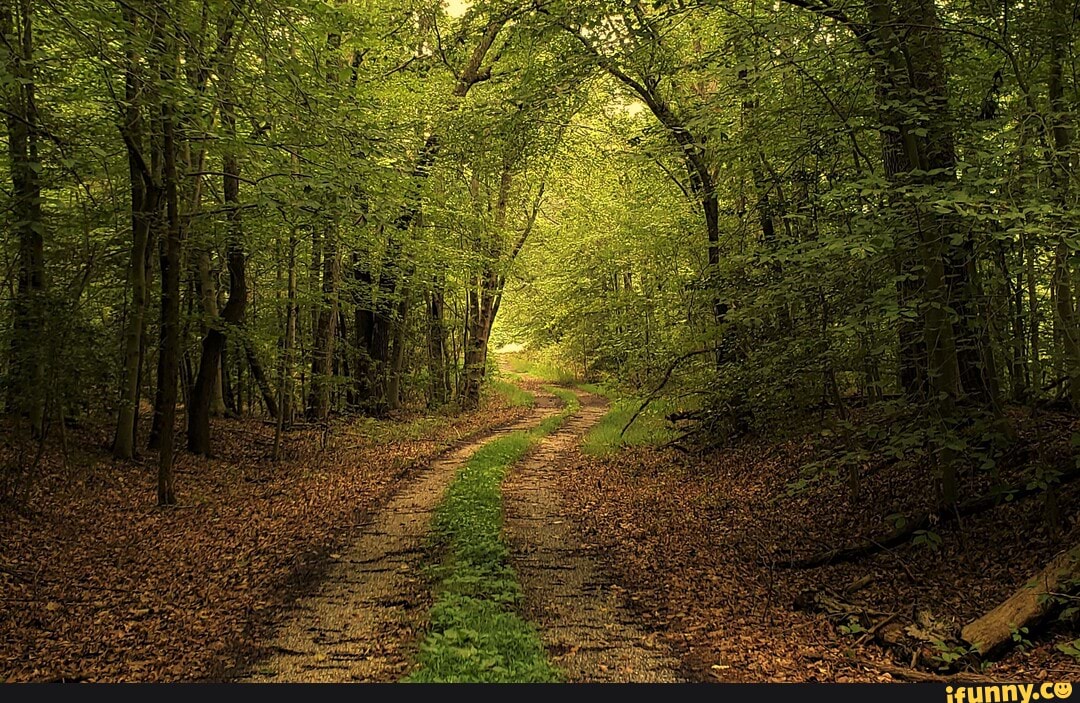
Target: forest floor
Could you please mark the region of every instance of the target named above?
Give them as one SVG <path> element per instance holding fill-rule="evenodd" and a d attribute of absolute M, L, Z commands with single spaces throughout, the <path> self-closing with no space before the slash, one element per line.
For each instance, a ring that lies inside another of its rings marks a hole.
<path fill-rule="evenodd" d="M 408 672 L 434 596 L 423 565 L 435 559 L 427 539 L 431 514 L 463 462 L 479 447 L 513 429 L 531 428 L 557 411 L 555 399 L 536 382 L 525 380 L 536 407 L 513 407 L 493 397 L 477 412 L 447 416 L 409 415 L 390 421 L 342 421 L 329 428 L 299 428 L 290 434 L 282 462 L 269 461 L 274 428 L 260 421 L 219 420 L 220 452 L 215 459 L 196 459 L 181 451 L 177 475 L 181 508 L 155 508 L 152 456 L 135 465 L 109 459 L 105 430 L 84 428 L 49 446 L 21 506 L 0 513 L 0 681 L 163 681 L 196 680 L 306 681 L 399 680 Z M 579 391 L 580 409 L 512 468 L 504 483 L 505 539 L 525 597 L 521 614 L 538 629 L 552 663 L 571 681 L 892 681 L 935 672 L 941 651 L 931 641 L 992 608 L 1080 535 L 1071 507 L 1080 504 L 1080 484 L 1065 486 L 1057 497 L 1062 518 L 1056 527 L 1045 521 L 1039 500 L 1011 502 L 939 529 L 940 546 L 910 544 L 844 564 L 802 570 L 785 567 L 784 555 L 805 555 L 879 533 L 890 514 L 917 512 L 931 492 L 920 467 L 889 464 L 869 469 L 856 501 L 827 481 L 795 494 L 786 489 L 821 448 L 816 437 L 778 441 L 751 438 L 704 456 L 638 447 L 603 458 L 584 455 L 580 440 L 606 413 L 605 399 Z M 1071 625 L 1056 622 L 1026 636 L 997 662 L 961 676 L 1023 681 L 1080 679 L 1080 663 L 1055 647 L 1076 637 Z M 879 643 L 867 630 L 796 606 L 806 590 L 843 592 L 850 602 L 924 640 L 913 659 Z M 1069 423 L 1049 414 L 1036 425 L 1017 417 L 1020 444 L 1035 448 L 1048 466 L 1068 456 Z M 985 476 L 964 477 L 967 496 L 986 491 Z M 13 462 L 17 445 L 0 447 L 0 459 Z M 1022 475 L 1019 465 L 1001 478 L 1014 484 Z"/>
<path fill-rule="evenodd" d="M 1080 542 L 1075 506 L 1080 505 L 1080 487 L 1073 483 L 1058 490 L 1059 526 L 1049 526 L 1040 498 L 1005 504 L 950 525 L 938 525 L 941 546 L 911 543 L 848 563 L 803 570 L 784 566 L 785 555 L 805 555 L 888 532 L 886 517 L 898 513 L 914 515 L 933 500 L 923 467 L 888 464 L 871 467 L 857 500 L 851 500 L 835 482 L 824 482 L 801 494 L 788 494 L 803 464 L 820 456 L 815 437 L 778 442 L 750 437 L 727 449 L 694 458 L 676 451 L 640 448 L 607 458 L 583 457 L 565 469 L 559 487 L 563 501 L 583 520 L 586 534 L 610 577 L 623 588 L 644 627 L 672 648 L 681 661 L 681 676 L 693 681 L 887 681 L 934 675 L 973 679 L 1074 681 L 1080 678 L 1078 659 L 1056 649 L 1077 637 L 1075 624 L 1053 621 L 1027 634 L 997 661 L 947 674 L 939 657 L 949 653 L 934 643 L 999 604 L 1060 552 Z M 866 625 L 833 620 L 795 605 L 807 591 L 842 593 L 854 583 L 856 591 L 841 597 L 881 622 L 897 623 L 918 646 L 902 654 L 877 641 Z M 1067 461 L 1071 421 L 1047 414 L 1037 425 L 1017 415 L 1018 444 L 1036 451 L 1049 466 Z M 988 490 L 985 472 L 964 476 L 963 494 L 976 497 Z M 1016 484 L 1024 475 L 1020 465 L 1003 471 L 1004 481 Z"/>
<path fill-rule="evenodd" d="M 371 519 L 405 483 L 447 450 L 521 420 L 531 412 L 492 396 L 479 411 L 455 415 L 411 414 L 388 421 L 346 419 L 327 427 L 299 426 L 287 434 L 282 461 L 271 461 L 274 427 L 259 420 L 219 420 L 214 423 L 218 456 L 203 460 L 181 451 L 177 454 L 176 479 L 180 507 L 160 510 L 155 504 L 155 454 L 135 463 L 114 461 L 108 453 L 108 429 L 105 425 L 68 431 L 63 440 L 55 433 L 18 508 L 0 508 L 0 681 L 144 681 L 221 680 L 244 670 L 259 655 L 258 644 L 267 640 L 281 611 L 320 584 Z M 3 427 L 0 460 L 4 466 L 20 459 L 14 433 Z"/>

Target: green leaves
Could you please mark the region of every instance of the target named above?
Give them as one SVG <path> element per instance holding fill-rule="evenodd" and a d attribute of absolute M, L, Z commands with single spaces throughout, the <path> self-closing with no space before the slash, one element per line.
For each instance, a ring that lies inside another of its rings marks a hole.
<path fill-rule="evenodd" d="M 934 551 L 938 551 L 941 547 L 942 543 L 942 538 L 938 533 L 928 530 L 918 530 L 913 533 L 912 543 L 916 545 L 920 545 L 928 548 Z"/>

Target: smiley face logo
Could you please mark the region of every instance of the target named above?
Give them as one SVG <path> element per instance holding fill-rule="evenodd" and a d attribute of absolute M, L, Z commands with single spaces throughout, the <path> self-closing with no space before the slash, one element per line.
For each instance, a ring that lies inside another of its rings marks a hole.
<path fill-rule="evenodd" d="M 1054 683 L 1054 693 L 1057 698 L 1067 698 L 1071 696 L 1072 690 L 1072 684 L 1067 682 Z"/>

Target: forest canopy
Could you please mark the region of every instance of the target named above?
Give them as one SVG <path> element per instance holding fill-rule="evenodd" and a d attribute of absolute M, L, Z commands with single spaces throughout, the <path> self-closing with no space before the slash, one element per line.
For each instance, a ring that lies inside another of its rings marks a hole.
<path fill-rule="evenodd" d="M 111 415 L 114 454 L 122 459 L 161 446 L 159 501 L 175 501 L 169 466 L 175 444 L 201 455 L 213 453 L 212 416 L 256 413 L 284 427 L 346 413 L 382 416 L 403 407 L 476 406 L 488 372 L 491 341 L 518 342 L 630 389 L 679 396 L 688 437 L 710 444 L 824 413 L 848 428 L 851 444 L 925 456 L 944 503 L 957 501 L 957 471 L 988 465 L 1013 434 L 1008 407 L 1080 403 L 1074 123 L 1075 10 L 1058 0 L 1032 4 L 873 0 L 862 2 L 509 2 L 326 2 L 11 0 L 0 11 L 6 124 L 2 373 L 5 407 L 23 437 L 41 437 L 62 424 Z M 882 445 L 872 439 L 882 426 L 902 428 Z M 5 470 L 6 493 L 20 481 L 15 465 Z"/>

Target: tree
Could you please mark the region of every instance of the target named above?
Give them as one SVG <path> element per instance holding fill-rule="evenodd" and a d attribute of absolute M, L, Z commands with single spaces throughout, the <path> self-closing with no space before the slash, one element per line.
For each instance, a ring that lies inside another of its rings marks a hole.
<path fill-rule="evenodd" d="M 34 50 L 34 4 L 29 0 L 14 0 L 0 4 L 0 49 L 2 53 L 9 164 L 13 199 L 12 214 L 18 245 L 18 285 L 13 308 L 13 326 L 8 401 L 9 409 L 26 418 L 34 435 L 43 432 L 45 405 L 44 351 L 41 345 L 44 338 L 46 308 L 45 293 L 44 248 L 45 223 L 43 218 L 40 176 L 42 166 L 39 154 L 40 125 L 36 97 Z"/>

